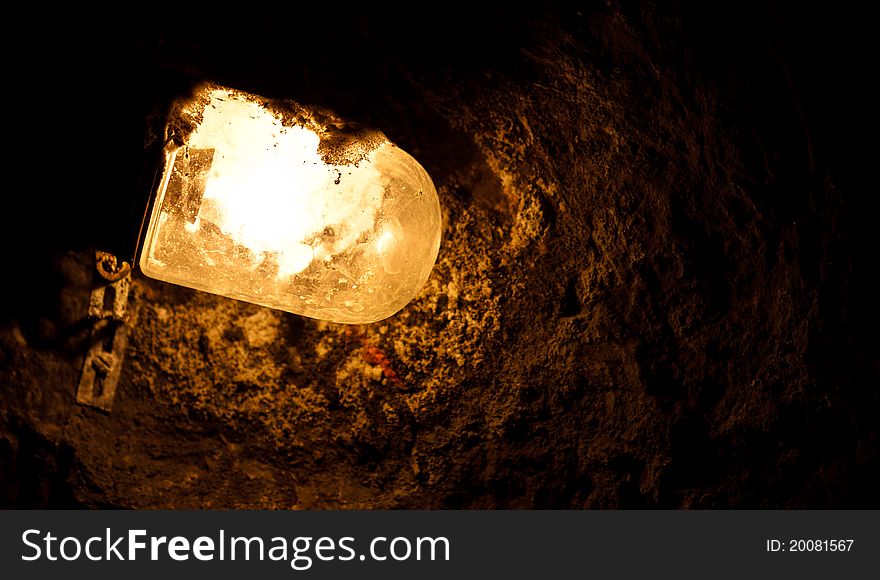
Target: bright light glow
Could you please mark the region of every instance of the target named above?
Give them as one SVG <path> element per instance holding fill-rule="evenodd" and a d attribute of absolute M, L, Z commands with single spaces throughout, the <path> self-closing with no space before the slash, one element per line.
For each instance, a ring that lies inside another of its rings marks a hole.
<path fill-rule="evenodd" d="M 260 104 L 266 100 L 228 89 L 207 87 L 177 113 L 197 124 L 182 146 L 170 147 L 140 262 L 142 271 L 151 277 L 308 316 L 346 323 L 372 322 L 394 314 L 413 298 L 429 275 L 439 250 L 440 226 L 439 200 L 429 177 L 413 158 L 386 140 L 377 140 L 350 164 L 327 164 L 321 150 L 322 128 L 282 122 L 281 115 Z"/>

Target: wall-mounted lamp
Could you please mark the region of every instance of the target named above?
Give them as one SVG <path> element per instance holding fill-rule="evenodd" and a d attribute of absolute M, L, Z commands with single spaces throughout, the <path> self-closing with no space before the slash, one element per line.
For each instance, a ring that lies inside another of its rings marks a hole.
<path fill-rule="evenodd" d="M 288 102 L 280 103 L 223 87 L 207 86 L 173 107 L 169 121 L 164 163 L 138 264 L 149 277 L 310 317 L 345 323 L 370 323 L 392 316 L 413 299 L 428 277 L 439 251 L 441 216 L 438 197 L 431 180 L 419 163 L 376 131 L 352 131 L 337 120 Z"/>
<path fill-rule="evenodd" d="M 157 178 L 144 209 L 146 232 L 139 246 L 139 265 L 145 276 L 314 318 L 343 323 L 371 323 L 393 315 L 413 299 L 428 278 L 438 255 L 441 227 L 440 203 L 431 179 L 419 163 L 377 131 L 355 128 L 329 113 L 306 108 L 289 101 L 277 101 L 214 85 L 204 85 L 173 104 L 168 117 Z M 97 321 L 77 393 L 78 402 L 110 410 L 125 349 L 125 303 L 130 265 L 100 251 L 89 313 Z"/>

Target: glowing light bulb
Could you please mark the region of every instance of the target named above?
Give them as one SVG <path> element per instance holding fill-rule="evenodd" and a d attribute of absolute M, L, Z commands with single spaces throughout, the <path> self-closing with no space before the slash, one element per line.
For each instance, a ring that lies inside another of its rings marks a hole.
<path fill-rule="evenodd" d="M 153 278 L 319 319 L 345 323 L 370 323 L 393 315 L 413 299 L 429 276 L 438 255 L 441 225 L 439 200 L 431 179 L 417 161 L 375 131 L 351 133 L 339 121 L 288 102 L 272 102 L 256 96 L 212 85 L 199 89 L 193 98 L 175 105 L 168 126 L 177 135 L 166 148 L 164 165 L 140 259 L 141 271 Z"/>

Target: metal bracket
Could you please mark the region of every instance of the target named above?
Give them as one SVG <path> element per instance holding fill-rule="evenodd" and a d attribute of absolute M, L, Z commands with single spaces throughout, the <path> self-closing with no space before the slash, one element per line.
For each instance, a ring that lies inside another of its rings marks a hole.
<path fill-rule="evenodd" d="M 96 269 L 98 274 L 106 281 L 114 282 L 129 275 L 131 271 L 131 267 L 127 262 L 117 263 L 117 258 L 112 254 L 106 252 L 96 251 Z"/>
<path fill-rule="evenodd" d="M 125 322 L 126 309 L 131 280 L 130 269 L 125 262 L 117 272 L 115 258 L 103 252 L 96 252 L 97 276 L 93 276 L 93 280 L 87 316 L 95 321 L 92 327 L 90 337 L 90 346 L 86 355 L 76 395 L 77 403 L 94 407 L 110 412 L 122 368 L 128 337 L 128 328 Z"/>

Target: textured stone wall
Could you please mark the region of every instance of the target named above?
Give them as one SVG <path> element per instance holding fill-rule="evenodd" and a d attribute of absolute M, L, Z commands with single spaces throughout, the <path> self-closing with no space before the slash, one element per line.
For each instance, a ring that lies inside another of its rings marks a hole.
<path fill-rule="evenodd" d="M 0 330 L 0 503 L 9 506 L 331 508 L 877 507 L 878 473 L 878 354 L 866 273 L 872 268 L 859 178 L 834 119 L 849 119 L 813 74 L 833 75 L 834 62 L 811 61 L 809 27 L 834 26 L 770 4 L 759 9 L 730 6 L 720 16 L 683 8 L 611 3 L 532 8 L 514 4 L 439 11 L 428 22 L 378 9 L 328 20 L 323 12 L 253 15 L 193 27 L 194 18 L 148 15 L 144 25 L 85 36 L 68 31 L 55 41 L 78 52 L 56 65 L 63 80 L 88 79 L 62 114 L 72 117 L 63 189 L 45 186 L 57 209 L 44 235 L 11 258 L 23 277 L 7 287 Z M 441 195 L 445 223 L 439 260 L 423 292 L 401 314 L 363 327 L 325 323 L 156 282 L 135 273 L 129 308 L 134 320 L 120 387 L 110 414 L 75 404 L 75 389 L 89 332 L 84 322 L 92 248 L 104 244 L 105 225 L 137 182 L 143 120 L 177 85 L 168 78 L 206 78 L 262 94 L 295 98 L 380 129 L 427 167 Z"/>

